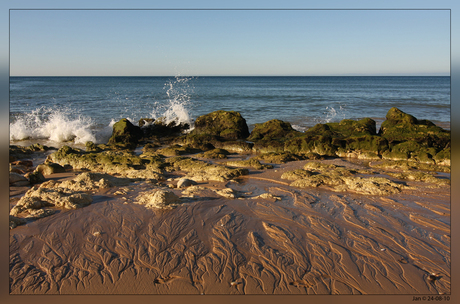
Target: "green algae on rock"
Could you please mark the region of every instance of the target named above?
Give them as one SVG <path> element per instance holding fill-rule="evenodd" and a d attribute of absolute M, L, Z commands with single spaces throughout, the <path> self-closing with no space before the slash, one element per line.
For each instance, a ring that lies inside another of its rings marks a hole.
<path fill-rule="evenodd" d="M 365 118 L 357 121 L 349 119 L 345 119 L 337 123 L 327 123 L 326 125 L 329 127 L 331 131 L 337 134 L 337 136 L 344 137 L 357 137 L 369 135 L 376 135 L 376 123 L 373 119 Z"/>
<path fill-rule="evenodd" d="M 293 129 L 290 123 L 282 121 L 277 119 L 274 119 L 261 124 L 256 124 L 253 130 L 248 138 L 249 141 L 263 141 L 282 140 L 298 136 L 302 133 Z"/>
<path fill-rule="evenodd" d="M 35 171 L 42 173 L 44 175 L 49 175 L 57 173 L 62 173 L 66 171 L 64 167 L 58 164 L 54 163 L 46 163 L 38 165 Z"/>
<path fill-rule="evenodd" d="M 201 150 L 199 149 L 192 148 L 187 145 L 181 145 L 175 144 L 170 146 L 156 150 L 157 153 L 166 156 L 177 156 L 187 154 L 191 154 L 201 152 Z"/>
<path fill-rule="evenodd" d="M 194 155 L 197 157 L 211 159 L 225 159 L 229 158 L 226 156 L 230 154 L 227 150 L 218 148 L 216 149 L 210 150 L 200 154 Z"/>
<path fill-rule="evenodd" d="M 427 147 L 433 147 L 438 150 L 441 150 L 450 144 L 450 132 L 439 127 L 430 121 L 426 120 L 419 120 L 413 116 L 405 113 L 397 108 L 393 107 L 387 112 L 386 119 L 382 124 L 379 133 L 382 137 L 386 138 L 390 143 L 395 142 L 415 141 Z"/>
<path fill-rule="evenodd" d="M 185 171 L 188 178 L 197 181 L 227 181 L 239 177 L 239 176 L 248 174 L 248 170 L 243 168 L 232 168 L 225 166 L 212 164 L 202 161 L 191 158 L 177 156 L 165 160 L 173 170 L 178 171 Z"/>
<path fill-rule="evenodd" d="M 303 179 L 312 175 L 313 175 L 313 172 L 307 170 L 301 169 L 294 169 L 296 170 L 291 170 L 283 173 L 280 179 L 295 180 Z"/>
<path fill-rule="evenodd" d="M 307 155 L 299 155 L 288 152 L 267 152 L 269 153 L 264 153 L 259 155 L 255 157 L 255 159 L 262 160 L 269 163 L 279 164 L 283 164 L 287 162 L 301 160 L 305 159 L 310 157 Z M 314 155 L 316 156 L 310 155 L 313 157 L 320 156 L 318 155 Z"/>
<path fill-rule="evenodd" d="M 118 174 L 132 178 L 138 178 L 161 179 L 161 169 L 163 161 L 160 156 L 154 157 L 142 157 L 135 155 L 130 151 L 123 150 L 119 151 L 109 150 L 98 153 L 90 153 L 64 146 L 56 152 L 49 155 L 46 162 L 54 162 L 63 166 L 68 165 L 75 169 L 83 169 L 98 172 L 102 172 L 110 174 Z"/>
<path fill-rule="evenodd" d="M 406 171 L 411 170 L 418 170 L 429 171 L 449 173 L 451 172 L 451 168 L 447 166 L 430 164 L 420 163 L 414 161 L 402 160 L 397 161 L 389 160 L 384 160 L 386 161 L 374 162 L 369 163 L 370 166 L 374 168 L 389 169 L 393 169 Z"/>
<path fill-rule="evenodd" d="M 195 128 L 190 134 L 194 135 L 199 134 L 207 134 L 220 137 L 225 140 L 231 140 L 244 139 L 249 136 L 249 130 L 245 119 L 241 115 L 240 113 L 233 111 L 226 111 L 220 110 L 198 117 L 195 122 Z"/>
<path fill-rule="evenodd" d="M 450 183 L 450 179 L 446 179 L 436 178 L 433 174 L 425 173 L 427 172 L 413 171 L 407 171 L 405 172 L 387 172 L 386 174 L 393 177 L 404 180 L 417 181 L 432 183 L 438 185 L 449 185 Z"/>
<path fill-rule="evenodd" d="M 117 144 L 127 145 L 129 147 L 135 147 L 138 143 L 138 141 L 144 136 L 140 128 L 140 127 L 133 125 L 128 119 L 124 118 L 117 122 L 113 126 L 113 132 L 108 142 L 108 144 L 116 145 Z"/>
<path fill-rule="evenodd" d="M 227 167 L 228 166 L 235 167 L 251 167 L 257 170 L 270 169 L 274 168 L 273 167 L 272 165 L 265 165 L 260 163 L 260 161 L 255 158 L 253 158 L 246 160 L 232 161 L 226 162 Z"/>

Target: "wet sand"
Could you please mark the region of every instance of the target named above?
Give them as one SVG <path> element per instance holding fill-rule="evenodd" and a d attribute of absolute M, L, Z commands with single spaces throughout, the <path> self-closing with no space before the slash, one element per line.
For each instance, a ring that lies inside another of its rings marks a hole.
<path fill-rule="evenodd" d="M 58 210 L 54 215 L 27 223 L 10 231 L 10 294 L 287 294 L 451 294 L 450 224 L 450 185 L 432 187 L 429 183 L 404 181 L 409 188 L 399 193 L 386 196 L 363 195 L 350 192 L 336 192 L 325 187 L 301 189 L 289 186 L 290 182 L 280 178 L 283 172 L 303 167 L 307 160 L 287 163 L 268 170 L 250 170 L 250 174 L 234 181 L 222 182 L 201 182 L 191 188 L 171 189 L 182 199 L 182 204 L 173 210 L 146 209 L 144 205 L 134 203 L 139 194 L 159 186 L 142 181 L 93 193 L 92 205 L 76 210 Z M 362 167 L 361 162 L 342 159 L 321 161 L 354 168 Z M 215 192 L 229 187 L 236 198 L 224 197 Z M 19 189 L 10 189 L 10 207 L 16 202 Z M 46 177 L 60 179 L 74 177 L 74 172 Z M 179 177 L 181 172 L 174 172 L 174 177 Z M 175 181 L 164 182 L 165 187 Z"/>

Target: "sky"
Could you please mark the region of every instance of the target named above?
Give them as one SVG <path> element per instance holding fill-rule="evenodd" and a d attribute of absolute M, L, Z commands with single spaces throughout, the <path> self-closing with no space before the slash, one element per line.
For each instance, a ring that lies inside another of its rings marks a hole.
<path fill-rule="evenodd" d="M 10 76 L 250 76 L 254 75 L 311 76 L 342 75 L 450 75 L 450 9 L 430 10 L 399 9 L 369 10 L 364 9 L 292 10 L 117 10 L 110 9 L 45 10 L 12 9 L 10 13 Z"/>

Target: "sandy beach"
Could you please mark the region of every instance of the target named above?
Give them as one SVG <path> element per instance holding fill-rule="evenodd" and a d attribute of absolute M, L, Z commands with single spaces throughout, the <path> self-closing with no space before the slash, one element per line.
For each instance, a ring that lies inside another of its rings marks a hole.
<path fill-rule="evenodd" d="M 425 182 L 393 180 L 406 186 L 400 193 L 382 196 L 357 194 L 352 191 L 338 192 L 327 186 L 304 189 L 290 186 L 290 182 L 280 178 L 284 172 L 302 167 L 310 161 L 304 160 L 275 165 L 273 169 L 256 170 L 251 168 L 246 176 L 225 182 L 206 181 L 184 188 L 173 188 L 184 173 L 177 170 L 166 176 L 166 181 L 158 183 L 139 181 L 120 186 L 90 191 L 94 201 L 89 206 L 74 210 L 55 208 L 57 212 L 51 216 L 29 222 L 10 231 L 10 294 L 437 294 L 450 294 L 450 185 L 435 185 Z M 172 210 L 153 209 L 135 203 L 140 193 L 159 189 L 171 189 L 180 199 L 180 204 Z M 356 170 L 371 168 L 373 175 L 388 177 L 385 170 L 369 167 L 365 161 L 338 158 L 318 162 Z M 45 176 L 56 181 L 74 178 L 80 172 L 69 172 Z M 14 206 L 21 188 L 10 187 L 10 206 Z"/>

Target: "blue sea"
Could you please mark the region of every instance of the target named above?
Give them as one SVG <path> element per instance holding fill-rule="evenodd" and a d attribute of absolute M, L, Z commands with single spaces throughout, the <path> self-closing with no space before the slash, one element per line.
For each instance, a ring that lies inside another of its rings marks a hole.
<path fill-rule="evenodd" d="M 238 111 L 246 120 L 251 130 L 255 125 L 275 118 L 291 123 L 296 130 L 304 131 L 318 123 L 337 122 L 343 119 L 360 119 L 366 117 L 374 119 L 379 127 L 389 109 L 394 106 L 420 119 L 427 119 L 446 129 L 450 129 L 450 77 L 391 77 L 387 76 L 375 77 L 267 77 L 175 77 L 10 77 L 10 144 L 22 145 L 38 142 L 57 147 L 67 144 L 81 147 L 87 140 L 103 144 L 110 137 L 113 124 L 121 118 L 127 118 L 136 125 L 141 118 L 155 118 L 164 117 L 169 121 L 176 120 L 189 123 L 193 126 L 193 122 L 198 116 L 218 110 Z"/>

